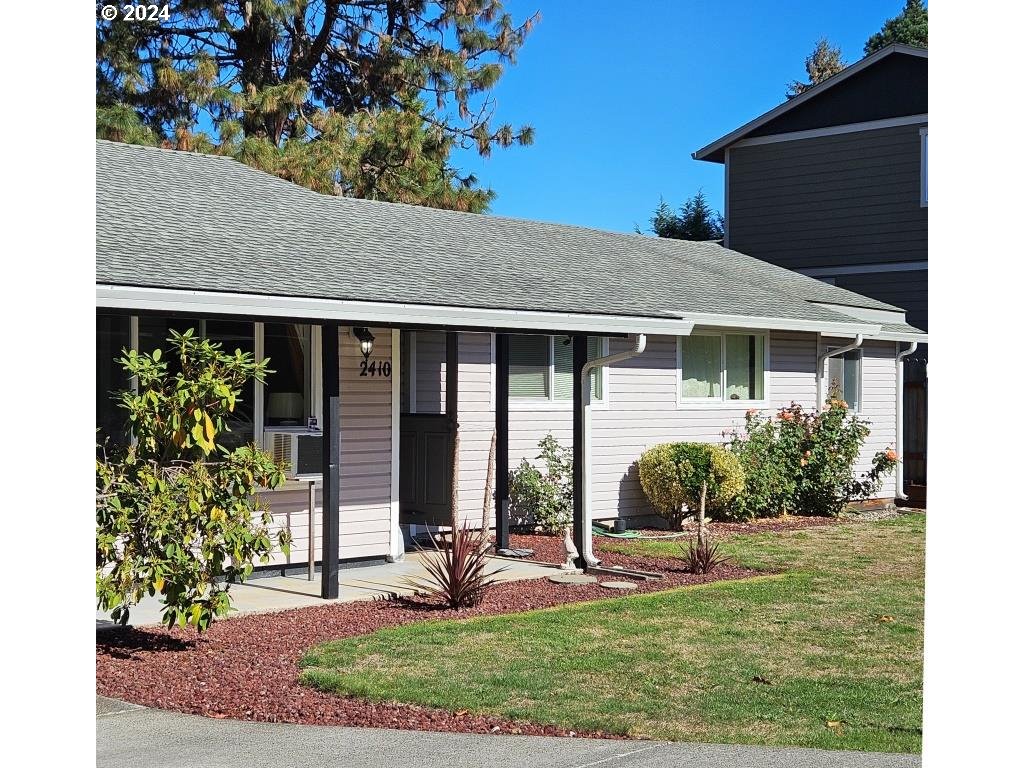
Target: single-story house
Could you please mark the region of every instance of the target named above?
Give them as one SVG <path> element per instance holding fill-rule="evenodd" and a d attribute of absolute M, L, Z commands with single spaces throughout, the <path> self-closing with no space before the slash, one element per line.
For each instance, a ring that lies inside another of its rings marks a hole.
<path fill-rule="evenodd" d="M 462 519 L 480 520 L 492 434 L 500 470 L 536 456 L 538 440 L 549 432 L 574 450 L 576 547 L 589 556 L 591 520 L 645 517 L 651 513 L 636 480 L 635 460 L 651 444 L 682 439 L 722 442 L 752 408 L 771 410 L 795 401 L 811 408 L 822 402 L 831 381 L 873 426 L 863 459 L 900 442 L 897 393 L 902 353 L 926 337 L 905 322 L 903 310 L 706 242 L 687 242 L 516 219 L 322 195 L 227 158 L 97 141 L 97 420 L 105 435 L 122 440 L 120 416 L 108 393 L 128 384 L 113 359 L 124 346 L 149 351 L 166 339 L 170 328 L 188 328 L 270 360 L 275 372 L 265 386 L 249 387 L 232 426 L 237 441 L 255 441 L 290 462 L 296 483 L 266 496 L 278 525 L 290 525 L 296 542 L 286 566 L 318 559 L 323 563 L 323 595 L 336 595 L 338 562 L 402 557 L 409 528 L 448 520 L 454 429 L 458 429 L 458 511 Z M 496 472 L 496 538 L 507 546 L 507 472 Z M 896 485 L 890 478 L 880 495 L 894 497 Z M 313 492 L 314 530 L 306 524 Z"/>

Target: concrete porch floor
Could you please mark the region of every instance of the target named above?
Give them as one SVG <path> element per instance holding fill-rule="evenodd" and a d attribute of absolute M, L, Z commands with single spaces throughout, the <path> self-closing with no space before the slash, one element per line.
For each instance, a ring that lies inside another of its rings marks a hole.
<path fill-rule="evenodd" d="M 404 583 L 406 578 L 427 576 L 422 561 L 426 553 L 407 553 L 403 562 L 361 566 L 341 569 L 339 597 L 336 601 L 325 601 L 320 598 L 320 573 L 310 582 L 305 574 L 254 578 L 245 583 L 232 585 L 230 592 L 235 609 L 229 616 L 278 611 L 320 605 L 326 602 L 349 602 L 398 596 L 411 595 L 415 590 Z M 486 570 L 490 574 L 505 566 L 507 570 L 495 577 L 500 581 L 515 581 L 548 577 L 557 571 L 551 567 L 525 561 L 489 558 Z M 133 626 L 160 625 L 161 605 L 158 597 L 145 597 L 142 602 L 131 609 L 129 624 Z M 97 628 L 111 623 L 109 615 L 96 611 Z"/>

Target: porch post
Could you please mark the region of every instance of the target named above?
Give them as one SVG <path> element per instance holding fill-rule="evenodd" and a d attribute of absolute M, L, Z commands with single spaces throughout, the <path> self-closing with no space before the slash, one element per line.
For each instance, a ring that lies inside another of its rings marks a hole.
<path fill-rule="evenodd" d="M 339 348 L 339 326 L 337 322 L 327 322 L 321 326 L 322 344 L 323 460 L 322 468 L 323 480 L 322 552 L 321 595 L 323 599 L 336 599 L 339 595 L 340 473 Z"/>
<path fill-rule="evenodd" d="M 508 478 L 509 456 L 509 408 L 509 334 L 497 333 L 495 337 L 496 348 L 495 417 L 495 436 L 496 440 L 495 463 L 496 484 L 495 497 L 495 550 L 509 548 L 509 491 Z"/>
<path fill-rule="evenodd" d="M 450 435 L 449 450 L 449 463 L 452 486 L 450 494 L 451 518 L 453 525 L 459 521 L 458 508 L 458 479 L 457 475 L 458 459 L 458 388 L 459 382 L 458 369 L 459 357 L 457 332 L 449 331 L 445 335 L 446 348 L 445 367 L 445 412 L 448 422 Z"/>
<path fill-rule="evenodd" d="M 588 339 L 586 335 L 574 335 L 572 339 L 573 363 L 572 393 L 573 431 L 572 445 L 573 467 L 573 538 L 578 554 L 577 565 L 584 570 L 588 569 L 585 554 L 585 537 L 591 534 L 584 530 L 585 517 L 584 512 L 584 463 L 586 459 L 584 447 L 584 398 L 582 373 L 588 357 Z"/>

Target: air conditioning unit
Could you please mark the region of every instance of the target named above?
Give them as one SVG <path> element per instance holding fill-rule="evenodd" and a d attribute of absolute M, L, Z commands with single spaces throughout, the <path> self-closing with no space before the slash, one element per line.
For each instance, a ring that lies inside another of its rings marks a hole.
<path fill-rule="evenodd" d="M 268 451 L 276 462 L 283 462 L 286 466 L 286 476 L 290 478 L 299 476 L 318 475 L 322 473 L 323 448 L 322 434 L 318 433 L 276 432 L 268 433 L 269 442 Z"/>

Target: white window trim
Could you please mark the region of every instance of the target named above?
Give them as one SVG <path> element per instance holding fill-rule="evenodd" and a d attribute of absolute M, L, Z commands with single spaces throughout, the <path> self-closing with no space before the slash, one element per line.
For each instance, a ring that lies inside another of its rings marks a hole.
<path fill-rule="evenodd" d="M 860 352 L 860 363 L 857 384 L 859 390 L 857 408 L 849 408 L 850 413 L 859 414 L 863 412 L 864 389 L 864 350 L 862 346 L 852 351 Z M 828 369 L 828 357 L 821 366 L 821 375 L 819 381 L 820 402 L 825 402 L 828 396 L 829 384 L 827 369 Z M 841 348 L 842 344 L 835 342 L 819 343 L 818 355 Z"/>
<path fill-rule="evenodd" d="M 322 430 L 324 424 L 323 415 L 322 380 L 322 338 L 320 325 L 310 324 L 311 328 L 310 338 L 311 376 L 310 388 L 311 410 Z M 262 449 L 267 450 L 267 434 L 273 432 L 290 431 L 278 429 L 267 430 L 263 419 L 265 403 L 265 385 L 255 386 L 254 403 L 254 427 L 257 434 L 253 437 Z M 254 346 L 256 359 L 259 363 L 265 359 L 265 346 L 264 323 L 258 321 L 254 326 Z M 320 478 L 319 472 L 308 475 L 300 475 L 298 479 Z M 304 432 L 298 428 L 291 431 Z"/>
<path fill-rule="evenodd" d="M 555 336 L 548 336 L 549 346 L 549 362 L 548 395 L 546 399 L 509 396 L 509 411 L 528 411 L 532 410 L 555 411 L 571 411 L 573 406 L 572 399 L 559 400 L 554 398 L 554 350 Z M 592 399 L 590 403 L 591 408 L 605 411 L 608 407 L 609 394 L 608 385 L 608 367 L 604 366 L 599 369 L 601 377 L 601 384 L 603 396 L 600 400 Z M 601 337 L 600 357 L 606 356 L 608 352 L 608 337 Z M 492 381 L 496 381 L 496 377 L 492 377 Z"/>
<path fill-rule="evenodd" d="M 927 146 L 928 138 L 928 130 L 927 126 L 919 130 L 920 140 L 920 205 L 923 209 L 928 207 L 928 150 Z"/>
<path fill-rule="evenodd" d="M 720 337 L 722 341 L 720 380 L 721 397 L 716 399 L 710 398 L 687 398 L 682 395 L 682 337 L 676 337 L 676 361 L 675 372 L 677 409 L 686 410 L 720 410 L 724 408 L 746 409 L 755 408 L 762 409 L 770 407 L 770 360 L 771 335 L 768 330 L 750 330 L 702 329 L 693 331 L 690 336 L 707 336 Z M 764 398 L 756 400 L 733 400 L 725 399 L 726 356 L 725 351 L 725 337 L 759 335 L 764 337 L 763 383 L 762 388 Z"/>

